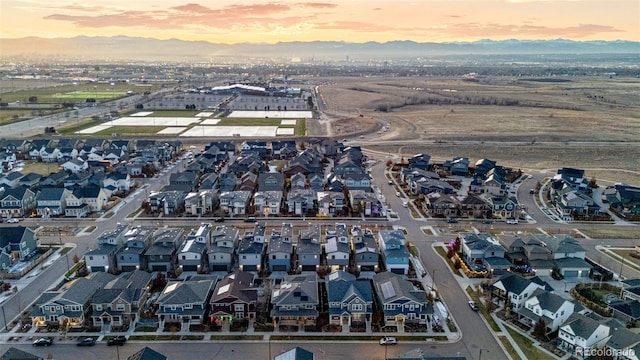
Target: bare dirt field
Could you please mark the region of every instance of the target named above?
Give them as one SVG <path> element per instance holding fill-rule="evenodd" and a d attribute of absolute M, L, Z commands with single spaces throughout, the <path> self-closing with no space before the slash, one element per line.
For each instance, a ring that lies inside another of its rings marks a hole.
<path fill-rule="evenodd" d="M 381 134 L 365 146 L 381 151 L 405 156 L 424 151 L 437 158 L 450 158 L 454 156 L 466 156 L 473 160 L 486 157 L 517 167 L 543 169 L 561 166 L 573 166 L 585 168 L 640 170 L 640 78 L 581 77 L 520 78 L 510 77 L 483 77 L 470 82 L 459 78 L 431 78 L 427 77 L 387 78 L 380 77 L 331 79 L 332 84 L 319 87 L 327 114 L 359 120 L 358 114 L 391 124 L 391 130 Z M 332 135 L 339 137 L 344 130 L 340 122 L 333 122 Z"/>

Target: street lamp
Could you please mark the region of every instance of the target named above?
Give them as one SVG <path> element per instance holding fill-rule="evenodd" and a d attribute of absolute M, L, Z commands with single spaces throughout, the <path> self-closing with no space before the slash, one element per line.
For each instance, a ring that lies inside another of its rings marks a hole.
<path fill-rule="evenodd" d="M 484 351 L 486 352 L 490 352 L 489 350 L 480 348 L 479 351 L 479 356 L 478 360 L 481 360 L 482 356 L 482 352 Z"/>

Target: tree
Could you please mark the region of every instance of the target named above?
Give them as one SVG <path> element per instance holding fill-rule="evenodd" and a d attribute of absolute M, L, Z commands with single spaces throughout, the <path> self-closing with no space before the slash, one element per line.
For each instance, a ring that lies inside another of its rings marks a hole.
<path fill-rule="evenodd" d="M 541 340 L 546 336 L 546 328 L 547 328 L 546 324 L 542 318 L 539 318 L 534 327 L 533 334 L 533 336 Z"/>
<path fill-rule="evenodd" d="M 76 253 L 73 258 L 74 265 L 75 264 L 77 264 L 80 260 L 79 256 Z"/>

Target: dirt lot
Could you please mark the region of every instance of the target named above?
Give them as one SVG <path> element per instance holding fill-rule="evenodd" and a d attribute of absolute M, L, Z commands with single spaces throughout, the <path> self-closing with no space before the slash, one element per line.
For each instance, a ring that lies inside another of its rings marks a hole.
<path fill-rule="evenodd" d="M 484 77 L 473 81 L 439 78 L 346 78 L 332 79 L 332 85 L 322 85 L 320 89 L 327 113 L 359 120 L 358 114 L 391 123 L 391 130 L 380 135 L 374 144 L 365 144 L 370 148 L 397 154 L 401 152 L 408 155 L 424 151 L 435 157 L 467 156 L 473 161 L 482 157 L 487 157 L 513 166 L 542 169 L 566 166 L 589 168 L 639 170 L 640 164 L 640 78 L 592 77 L 540 78 Z M 333 135 L 338 136 L 346 130 L 340 121 L 333 123 Z"/>

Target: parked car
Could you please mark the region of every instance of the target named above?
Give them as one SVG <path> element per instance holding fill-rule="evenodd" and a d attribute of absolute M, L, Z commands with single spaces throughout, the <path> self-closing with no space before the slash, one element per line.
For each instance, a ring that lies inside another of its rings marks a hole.
<path fill-rule="evenodd" d="M 18 223 L 20 220 L 17 218 L 9 218 L 8 220 L 7 218 L 7 223 Z"/>
<path fill-rule="evenodd" d="M 405 200 L 402 204 L 403 207 L 407 208 L 408 206 L 408 202 L 406 201 Z"/>
<path fill-rule="evenodd" d="M 535 195 L 535 189 L 531 189 L 530 188 L 529 193 L 533 195 L 534 193 Z"/>
<path fill-rule="evenodd" d="M 458 219 L 454 217 L 451 217 L 447 218 L 447 223 L 458 223 Z"/>
<path fill-rule="evenodd" d="M 484 224 L 493 224 L 493 220 L 491 219 L 485 219 L 481 222 Z"/>
<path fill-rule="evenodd" d="M 397 339 L 394 337 L 389 337 L 387 336 L 380 339 L 379 342 L 380 345 L 397 345 Z"/>
<path fill-rule="evenodd" d="M 79 342 L 78 340 L 77 346 L 94 346 L 95 344 L 95 339 L 91 338 L 82 338 Z"/>
<path fill-rule="evenodd" d="M 476 302 L 474 301 L 468 301 L 468 303 L 470 307 L 473 311 L 478 311 L 478 306 Z"/>
<path fill-rule="evenodd" d="M 388 184 L 391 185 L 393 185 L 393 181 L 392 180 L 388 180 Z"/>
<path fill-rule="evenodd" d="M 401 193 L 400 192 L 396 192 L 396 196 L 399 197 L 401 196 Z"/>
<path fill-rule="evenodd" d="M 52 345 L 53 342 L 52 339 L 48 338 L 40 338 L 36 340 L 35 340 L 32 345 L 35 346 L 48 346 Z"/>
<path fill-rule="evenodd" d="M 116 345 L 121 346 L 125 344 L 127 340 L 125 336 L 117 336 L 113 338 L 112 338 L 107 341 L 107 345 L 109 346 Z"/>
<path fill-rule="evenodd" d="M 245 219 L 244 217 L 244 222 L 254 222 L 258 221 L 256 219 L 256 217 L 246 217 Z"/>
<path fill-rule="evenodd" d="M 225 220 L 225 218 L 223 217 L 219 217 L 214 220 L 214 221 L 218 223 L 224 222 Z"/>
<path fill-rule="evenodd" d="M 509 224 L 513 225 L 514 224 L 518 224 L 518 219 L 512 218 L 506 220 L 506 223 Z"/>

